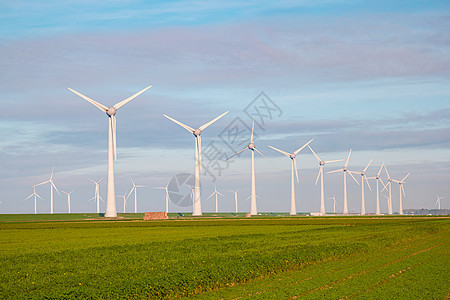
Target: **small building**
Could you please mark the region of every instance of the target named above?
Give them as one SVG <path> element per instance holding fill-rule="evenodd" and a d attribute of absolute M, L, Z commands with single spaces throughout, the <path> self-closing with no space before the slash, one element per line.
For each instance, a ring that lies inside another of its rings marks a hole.
<path fill-rule="evenodd" d="M 165 212 L 145 212 L 144 220 L 164 220 L 168 219 L 167 213 Z"/>

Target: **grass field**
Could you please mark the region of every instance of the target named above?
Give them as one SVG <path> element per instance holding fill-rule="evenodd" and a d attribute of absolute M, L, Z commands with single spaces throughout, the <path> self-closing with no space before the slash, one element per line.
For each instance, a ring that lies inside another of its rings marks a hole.
<path fill-rule="evenodd" d="M 54 215 L 0 215 L 0 299 L 78 299 L 82 298 L 95 299 L 108 298 L 135 299 L 176 298 L 188 297 L 210 299 L 341 299 L 443 299 L 449 297 L 449 265 L 450 218 L 391 217 L 326 217 L 322 218 L 288 217 L 239 218 L 231 214 L 220 216 L 225 218 L 191 218 L 187 216 L 169 215 L 174 220 L 141 222 L 142 214 L 125 214 L 120 221 L 102 220 L 95 214 Z"/>

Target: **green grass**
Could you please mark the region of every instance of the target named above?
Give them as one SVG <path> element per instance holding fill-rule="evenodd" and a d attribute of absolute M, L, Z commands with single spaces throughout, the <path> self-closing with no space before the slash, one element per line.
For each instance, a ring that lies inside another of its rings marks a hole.
<path fill-rule="evenodd" d="M 376 218 L 338 217 L 316 218 L 297 217 L 275 218 L 238 218 L 231 214 L 218 219 L 198 218 L 193 219 L 188 215 L 176 220 L 141 222 L 142 214 L 126 214 L 121 222 L 98 220 L 97 214 L 59 215 L 0 215 L 0 299 L 89 298 L 94 299 L 107 298 L 140 299 L 190 297 L 198 297 L 207 299 L 258 298 L 278 299 L 298 296 L 312 298 L 433 299 L 441 299 L 448 295 L 449 220 L 444 218 Z M 35 222 L 26 222 L 33 218 Z"/>

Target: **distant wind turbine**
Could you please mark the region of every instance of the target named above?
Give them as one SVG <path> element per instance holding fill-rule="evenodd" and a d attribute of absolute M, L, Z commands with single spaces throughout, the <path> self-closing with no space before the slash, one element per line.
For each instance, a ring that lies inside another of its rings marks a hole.
<path fill-rule="evenodd" d="M 332 195 L 334 196 L 327 199 L 332 199 L 333 201 L 333 213 L 336 213 L 336 202 L 335 195 Z"/>
<path fill-rule="evenodd" d="M 126 192 L 123 196 L 116 196 L 119 198 L 123 198 L 123 213 L 126 213 L 126 205 L 129 194 L 128 197 Z"/>
<path fill-rule="evenodd" d="M 33 193 L 25 199 L 23 200 L 25 201 L 33 196 L 34 196 L 34 210 L 35 212 L 33 213 L 37 214 L 37 198 L 40 198 L 42 201 L 42 199 L 36 192 L 36 185 L 34 185 L 33 188 Z"/>
<path fill-rule="evenodd" d="M 96 201 L 97 209 L 97 214 L 100 213 L 99 205 L 100 199 L 104 200 L 100 197 L 99 186 L 99 184 L 102 180 L 103 178 L 97 181 L 91 180 L 93 179 L 88 178 L 91 182 L 95 184 L 95 192 L 94 197 L 89 200 L 94 200 Z"/>
<path fill-rule="evenodd" d="M 364 185 L 364 181 L 365 181 L 370 191 L 371 189 L 368 180 L 365 174 L 366 171 L 372 162 L 373 160 L 372 158 L 369 163 L 367 165 L 361 172 L 349 171 L 350 173 L 359 174 L 361 175 L 361 193 L 362 197 L 361 204 L 361 215 L 365 215 L 366 214 L 365 209 L 365 200 Z"/>
<path fill-rule="evenodd" d="M 42 184 L 50 183 L 50 187 L 51 205 L 51 209 L 50 213 L 53 214 L 53 189 L 55 189 L 58 194 L 60 194 L 56 186 L 53 181 L 53 168 L 51 174 L 51 175 L 49 180 L 46 181 L 38 184 L 35 186 L 44 185 Z"/>
<path fill-rule="evenodd" d="M 402 215 L 403 215 L 403 211 L 402 196 L 403 193 L 403 196 L 406 196 L 403 185 L 404 184 L 406 179 L 411 173 L 408 173 L 401 181 L 393 179 L 391 180 L 399 184 L 400 193 L 399 194 L 399 214 Z"/>
<path fill-rule="evenodd" d="M 381 214 L 380 208 L 379 193 L 380 193 L 379 188 L 379 183 L 380 181 L 384 188 L 385 186 L 381 178 L 380 177 L 381 172 L 384 165 L 384 162 L 383 162 L 376 176 L 374 177 L 368 177 L 368 179 L 374 179 L 376 180 L 377 188 L 377 197 L 376 210 L 376 214 L 379 215 Z"/>
<path fill-rule="evenodd" d="M 214 195 L 215 195 L 215 197 L 216 215 L 218 212 L 218 195 L 223 196 L 224 196 L 224 195 L 217 191 L 217 190 L 215 185 L 215 191 L 206 199 L 208 199 Z"/>
<path fill-rule="evenodd" d="M 276 148 L 272 146 L 268 146 L 272 149 L 285 155 L 291 159 L 291 190 L 290 215 L 296 215 L 297 213 L 296 209 L 295 194 L 294 176 L 294 172 L 295 172 L 297 183 L 299 182 L 298 169 L 297 171 L 296 157 L 300 151 L 304 149 L 307 146 L 314 140 L 312 138 L 311 140 L 298 149 L 292 153 L 289 153 L 285 151 Z"/>
<path fill-rule="evenodd" d="M 348 156 L 343 168 L 341 169 L 336 170 L 327 172 L 328 173 L 333 173 L 342 171 L 343 172 L 344 184 L 344 205 L 343 214 L 348 214 L 347 192 L 346 181 L 346 175 L 347 171 L 349 171 L 347 168 L 352 149 L 350 149 Z M 349 174 L 359 186 L 359 183 L 350 171 L 349 173 Z"/>
<path fill-rule="evenodd" d="M 237 193 L 238 195 L 238 190 L 234 191 L 235 190 L 230 190 L 228 191 L 234 193 L 235 207 L 235 213 L 238 213 L 238 202 L 237 199 L 238 201 Z"/>
<path fill-rule="evenodd" d="M 437 199 L 435 205 L 436 208 L 436 205 L 439 210 L 441 209 L 441 199 L 445 199 L 447 197 L 441 197 L 437 195 L 436 194 Z"/>
<path fill-rule="evenodd" d="M 132 182 L 133 186 L 130 191 L 127 197 L 128 198 L 133 192 L 134 190 L 134 196 L 135 204 L 134 202 L 135 208 L 135 213 L 137 213 L 137 188 L 142 187 L 144 187 L 144 185 L 136 185 L 131 177 L 130 178 Z"/>
<path fill-rule="evenodd" d="M 391 215 L 392 215 L 393 212 L 392 207 L 392 200 L 391 185 L 392 181 L 393 181 L 388 172 L 386 165 L 384 165 L 384 167 L 387 177 L 387 183 L 383 189 L 382 188 L 382 192 L 389 187 L 388 207 L 388 214 Z"/>
<path fill-rule="evenodd" d="M 321 215 L 325 215 L 326 214 L 325 210 L 324 191 L 324 178 L 323 180 L 324 175 L 323 171 L 324 167 L 325 164 L 330 163 L 336 162 L 343 161 L 343 159 L 338 160 L 322 161 L 319 157 L 309 145 L 308 146 L 309 148 L 319 162 L 319 171 L 318 175 L 316 179 L 315 185 L 317 185 L 317 183 L 320 176 L 321 182 L 321 194 L 320 211 Z"/>
<path fill-rule="evenodd" d="M 257 215 L 256 191 L 255 176 L 255 164 L 254 153 L 255 151 L 264 157 L 264 156 L 260 151 L 256 149 L 256 147 L 254 143 L 254 118 L 253 116 L 253 120 L 251 136 L 249 145 L 243 149 L 229 157 L 225 160 L 228 160 L 233 157 L 248 149 L 252 150 L 251 151 L 251 196 L 250 194 L 251 201 L 251 205 L 250 214 L 253 215 Z"/>
<path fill-rule="evenodd" d="M 71 211 L 71 193 L 75 190 L 69 191 L 71 192 L 66 192 L 61 190 L 61 192 L 65 193 L 67 195 L 68 205 L 68 212 L 70 215 Z"/>
<path fill-rule="evenodd" d="M 111 107 L 108 107 L 95 101 L 80 93 L 68 87 L 69 90 L 92 104 L 102 111 L 107 115 L 109 119 L 108 142 L 108 185 L 107 190 L 106 217 L 117 217 L 116 200 L 115 192 L 114 173 L 114 159 L 117 159 L 116 146 L 116 117 L 115 117 L 117 110 L 150 88 L 152 86 L 149 86 L 128 98 L 124 100 L 117 103 Z"/>
<path fill-rule="evenodd" d="M 154 187 L 153 189 L 165 190 L 165 210 L 167 214 L 168 212 L 168 204 L 169 200 L 168 185 L 164 186 L 166 187 Z"/>
<path fill-rule="evenodd" d="M 195 160 L 194 189 L 193 216 L 201 216 L 202 214 L 201 202 L 200 193 L 200 169 L 202 168 L 201 155 L 201 134 L 203 130 L 204 130 L 212 124 L 228 113 L 228 110 L 226 112 L 217 117 L 209 122 L 203 125 L 196 129 L 195 129 L 172 118 L 164 114 L 163 115 L 168 119 L 179 125 L 185 129 L 193 134 L 195 138 Z"/>

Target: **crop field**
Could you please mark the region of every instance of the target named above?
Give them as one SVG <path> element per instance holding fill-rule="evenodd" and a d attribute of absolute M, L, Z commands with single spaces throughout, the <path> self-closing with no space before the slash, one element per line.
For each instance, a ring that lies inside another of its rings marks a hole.
<path fill-rule="evenodd" d="M 207 218 L 177 218 L 176 213 L 170 216 L 174 219 L 161 221 L 141 221 L 142 214 L 129 214 L 119 221 L 99 219 L 97 214 L 75 214 L 71 215 L 0 215 L 0 299 L 134 299 L 178 298 L 221 299 L 449 299 L 450 265 L 450 219 L 442 217 L 277 217 L 242 218 L 231 215 Z"/>

